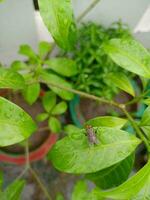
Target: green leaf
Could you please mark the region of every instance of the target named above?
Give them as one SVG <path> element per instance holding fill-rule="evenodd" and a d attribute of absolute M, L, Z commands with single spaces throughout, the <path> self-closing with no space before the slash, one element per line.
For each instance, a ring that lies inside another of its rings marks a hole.
<path fill-rule="evenodd" d="M 54 92 L 48 91 L 50 92 L 46 92 L 42 100 L 43 105 L 45 110 L 48 112 L 49 112 L 53 109 L 56 104 L 56 94 Z"/>
<path fill-rule="evenodd" d="M 68 135 L 76 132 L 80 131 L 80 128 L 79 128 L 72 124 L 69 124 L 64 127 L 64 132 L 68 134 Z"/>
<path fill-rule="evenodd" d="M 34 83 L 36 84 L 32 84 L 28 86 L 22 91 L 24 99 L 31 105 L 38 99 L 40 92 L 40 84 L 38 83 Z"/>
<path fill-rule="evenodd" d="M 70 77 L 76 75 L 78 71 L 77 72 L 77 67 L 75 61 L 72 60 L 67 58 L 53 58 L 51 59 L 46 61 L 45 63 L 47 67 L 47 68 L 51 69 L 57 73 L 63 76 Z"/>
<path fill-rule="evenodd" d="M 49 121 L 48 122 L 49 127 L 53 133 L 59 133 L 61 130 L 61 126 L 60 122 L 57 118 L 53 117 L 50 117 Z"/>
<path fill-rule="evenodd" d="M 20 200 L 20 197 L 23 189 L 25 185 L 25 181 L 21 180 L 16 180 L 18 181 L 15 181 L 9 186 L 7 188 L 4 192 L 2 196 L 2 199 L 0 200 Z"/>
<path fill-rule="evenodd" d="M 149 97 L 143 100 L 144 105 L 145 104 L 149 106 L 150 106 L 150 97 Z"/>
<path fill-rule="evenodd" d="M 66 113 L 67 107 L 67 103 L 63 101 L 64 102 L 61 102 L 54 107 L 51 113 L 53 115 L 59 115 L 64 113 L 65 111 Z"/>
<path fill-rule="evenodd" d="M 144 131 L 148 138 L 150 139 L 150 106 L 148 106 L 144 112 L 144 113 L 141 120 L 139 124 L 140 128 Z"/>
<path fill-rule="evenodd" d="M 126 75 L 122 73 L 116 73 L 118 74 L 113 73 L 108 75 L 108 79 L 112 81 L 112 83 L 116 85 L 117 87 L 133 96 L 135 96 L 135 93 L 131 83 L 130 82 L 130 81 Z"/>
<path fill-rule="evenodd" d="M 0 191 L 1 191 L 3 183 L 3 174 L 1 170 L 0 172 Z"/>
<path fill-rule="evenodd" d="M 66 50 L 72 49 L 76 41 L 76 29 L 71 2 L 70 0 L 38 0 L 39 3 L 40 13 L 42 17 L 45 24 L 52 35 L 57 44 L 62 48 Z"/>
<path fill-rule="evenodd" d="M 113 199 L 118 200 L 123 199 L 121 200 L 129 199 L 133 198 L 141 189 L 145 184 L 148 180 L 150 175 L 150 162 L 148 162 L 140 171 L 128 180 L 121 185 L 116 188 L 112 189 L 113 190 L 103 191 L 97 191 L 97 195 L 100 197 L 110 198 Z M 138 200 L 142 200 L 144 199 L 140 199 Z"/>
<path fill-rule="evenodd" d="M 39 43 L 39 55 L 41 59 L 44 59 L 47 55 L 47 54 L 51 52 L 52 48 L 52 45 L 50 43 L 43 41 Z"/>
<path fill-rule="evenodd" d="M 101 117 L 97 117 L 89 120 L 84 124 L 86 125 L 90 125 L 94 127 L 102 127 L 100 126 L 105 127 L 112 127 L 120 129 L 127 123 L 127 120 L 122 118 L 108 116 L 105 116 Z"/>
<path fill-rule="evenodd" d="M 82 181 L 78 181 L 75 186 L 73 191 L 71 200 L 83 200 L 87 199 L 88 195 L 88 187 L 86 182 L 81 180 Z"/>
<path fill-rule="evenodd" d="M 11 70 L 0 68 L 0 88 L 8 88 L 17 90 L 19 89 L 23 89 L 25 86 L 25 82 L 23 77 L 18 73 Z"/>
<path fill-rule="evenodd" d="M 63 79 L 56 75 L 48 73 L 49 72 L 43 71 L 43 73 L 41 73 L 41 78 L 52 90 L 53 91 L 59 96 L 63 99 L 65 100 L 69 100 L 73 99 L 74 95 L 74 94 L 65 90 L 59 88 L 59 86 L 63 86 L 64 87 L 70 89 L 72 88 L 72 85 Z M 57 84 L 58 86 L 58 87 L 51 86 L 52 83 L 52 85 L 55 84 L 53 85 Z"/>
<path fill-rule="evenodd" d="M 23 69 L 27 69 L 28 67 L 29 66 L 25 63 L 20 61 L 14 61 L 11 65 L 11 69 L 15 71 L 18 71 Z"/>
<path fill-rule="evenodd" d="M 65 137 L 57 142 L 54 146 L 49 154 L 49 158 L 52 162 L 55 168 L 63 172 L 79 174 L 84 173 L 83 174 L 96 172 L 109 167 L 121 161 L 130 155 L 135 149 L 140 142 L 140 140 L 134 136 L 124 131 L 119 130 L 115 128 L 108 128 L 102 127 L 100 128 L 96 127 L 95 132 L 97 138 L 99 142 L 99 144 L 91 146 L 87 137 L 85 129 L 82 130 L 70 135 Z"/>
<path fill-rule="evenodd" d="M 107 54 L 111 57 L 113 61 L 121 67 L 138 75 L 142 76 L 146 78 L 150 78 L 150 55 L 148 51 L 138 42 L 132 39 L 125 40 L 123 39 L 111 39 L 104 47 L 105 50 Z"/>
<path fill-rule="evenodd" d="M 122 161 L 106 169 L 99 171 L 95 173 L 88 174 L 87 173 L 86 178 L 92 181 L 99 187 L 103 189 L 108 189 L 114 187 L 115 187 L 121 184 L 125 181 L 126 181 L 128 177 L 131 172 L 133 165 L 135 156 L 133 154 L 131 155 Z"/>
<path fill-rule="evenodd" d="M 36 125 L 32 119 L 26 112 L 16 105 L 12 103 L 4 98 L 0 97 L 0 146 L 6 146 L 21 142 L 22 141 L 28 138 L 32 133 L 36 131 Z"/>
<path fill-rule="evenodd" d="M 130 200 L 149 200 L 150 198 L 150 174 L 147 179 L 147 180 L 144 185 L 140 190 L 138 193 L 139 194 L 137 194 Z"/>
<path fill-rule="evenodd" d="M 58 195 L 57 193 L 56 200 L 64 200 L 64 198 L 62 194 L 60 192 Z"/>
<path fill-rule="evenodd" d="M 32 49 L 29 45 L 21 45 L 19 50 L 19 54 L 26 56 L 30 59 L 35 60 L 35 61 L 39 59 L 38 58 L 34 51 Z"/>
<path fill-rule="evenodd" d="M 48 113 L 41 113 L 36 116 L 36 120 L 39 122 L 45 121 L 48 117 L 49 116 Z"/>

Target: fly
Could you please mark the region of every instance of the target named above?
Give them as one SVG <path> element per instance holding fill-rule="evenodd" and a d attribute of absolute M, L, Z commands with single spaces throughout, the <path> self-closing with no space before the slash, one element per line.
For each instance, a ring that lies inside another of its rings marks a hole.
<path fill-rule="evenodd" d="M 94 145 L 98 145 L 99 143 L 99 142 L 96 136 L 95 131 L 91 125 L 86 125 L 86 127 L 85 127 L 88 139 L 89 143 L 93 145 L 94 143 Z"/>

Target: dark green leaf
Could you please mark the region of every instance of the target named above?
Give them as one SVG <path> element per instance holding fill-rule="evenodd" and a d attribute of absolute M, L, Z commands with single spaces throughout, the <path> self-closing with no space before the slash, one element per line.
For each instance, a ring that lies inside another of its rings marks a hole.
<path fill-rule="evenodd" d="M 43 41 L 39 43 L 39 55 L 41 59 L 44 59 L 47 55 L 47 54 L 51 52 L 52 48 L 52 45 L 50 43 Z"/>
<path fill-rule="evenodd" d="M 99 187 L 103 189 L 107 189 L 110 188 L 115 187 L 121 184 L 125 181 L 126 181 L 128 177 L 131 172 L 133 165 L 135 155 L 131 155 L 122 161 L 116 164 L 115 165 L 108 168 L 95 173 L 89 174 L 86 175 L 86 178 L 91 180 L 92 181 Z"/>
<path fill-rule="evenodd" d="M 38 83 L 34 83 L 36 84 L 32 84 L 26 87 L 23 91 L 23 96 L 26 101 L 31 105 L 38 99 L 40 92 L 40 84 Z"/>
<path fill-rule="evenodd" d="M 3 183 L 3 174 L 1 170 L 0 172 L 0 191 L 1 191 Z"/>
<path fill-rule="evenodd" d="M 52 35 L 57 44 L 62 48 L 66 50 L 67 50 L 71 49 L 74 45 L 76 40 L 76 28 L 74 20 L 72 8 L 70 0 L 38 0 L 40 9 L 40 13 L 42 17 L 45 24 Z"/>
<path fill-rule="evenodd" d="M 150 173 L 150 162 L 148 162 L 140 171 L 128 180 L 121 185 L 116 188 L 112 189 L 113 190 L 103 191 L 97 191 L 97 195 L 100 197 L 110 198 L 116 200 L 116 199 L 118 200 L 122 199 L 123 200 L 127 199 L 132 199 L 141 189 L 149 179 Z M 138 200 L 142 200 L 144 199 L 140 199 Z"/>
<path fill-rule="evenodd" d="M 45 73 L 44 71 L 41 75 L 41 78 L 53 91 L 63 99 L 66 100 L 71 100 L 74 96 L 74 94 L 65 90 L 59 88 L 60 85 L 61 86 L 70 89 L 68 88 L 72 88 L 72 85 L 63 79 L 56 75 L 52 74 L 49 73 L 45 71 Z M 58 87 L 51 86 L 52 83 L 52 85 L 55 84 L 53 85 L 57 84 L 58 86 Z"/>
<path fill-rule="evenodd" d="M 47 67 L 47 68 L 51 69 L 59 74 L 63 76 L 70 77 L 76 75 L 78 71 L 77 72 L 77 67 L 75 62 L 73 60 L 66 58 L 52 58 L 54 59 L 47 60 L 45 63 Z"/>
<path fill-rule="evenodd" d="M 107 127 L 112 127 L 120 129 L 127 123 L 127 120 L 122 118 L 107 116 L 103 116 L 105 117 L 98 117 L 91 119 L 84 124 L 86 125 L 90 125 L 94 127 L 102 127 L 100 126 L 104 127 L 102 126 Z"/>
<path fill-rule="evenodd" d="M 61 171 L 65 172 L 78 174 L 83 173 L 91 173 L 96 172 L 109 167 L 121 161 L 130 155 L 135 149 L 140 142 L 140 140 L 134 136 L 124 131 L 119 130 L 115 128 L 107 128 L 103 127 L 99 128 L 97 126 L 94 130 L 99 144 L 95 145 L 90 145 L 85 129 L 83 129 L 60 140 L 55 144 L 49 155 L 49 159 L 50 158 L 55 168 Z"/>
<path fill-rule="evenodd" d="M 150 53 L 138 42 L 132 39 L 125 40 L 123 39 L 111 39 L 108 44 L 105 45 L 105 50 L 106 52 L 113 60 L 115 62 L 121 67 L 127 70 L 144 77 L 150 78 Z"/>
<path fill-rule="evenodd" d="M 131 83 L 130 82 L 130 81 L 126 75 L 122 73 L 116 73 L 118 74 L 113 73 L 113 74 L 108 75 L 109 80 L 111 80 L 113 84 L 115 84 L 117 87 L 133 96 L 135 96 L 135 93 Z"/>
<path fill-rule="evenodd" d="M 54 107 L 51 113 L 51 114 L 55 115 L 64 114 L 62 113 L 66 112 L 67 108 L 67 103 L 63 101 L 64 102 L 61 102 Z"/>
<path fill-rule="evenodd" d="M 18 73 L 11 70 L 0 68 L 0 88 L 8 88 L 17 90 L 19 89 L 23 89 L 25 86 L 25 82 L 23 77 Z"/>
<path fill-rule="evenodd" d="M 36 125 L 32 119 L 26 112 L 16 105 L 12 103 L 4 98 L 0 97 L 0 146 L 6 146 L 21 142 L 22 141 L 29 137 L 36 129 Z"/>
<path fill-rule="evenodd" d="M 43 105 L 45 110 L 48 112 L 49 112 L 53 109 L 56 104 L 56 94 L 54 92 L 48 91 L 50 92 L 46 92 L 42 100 Z"/>
<path fill-rule="evenodd" d="M 25 185 L 25 181 L 21 180 L 18 180 L 14 182 L 9 186 L 7 188 L 4 192 L 2 196 L 2 199 L 0 200 L 20 200 L 21 193 Z"/>
<path fill-rule="evenodd" d="M 48 122 L 49 127 L 53 133 L 59 133 L 61 130 L 61 126 L 60 122 L 57 118 L 53 117 L 50 117 L 49 121 Z"/>

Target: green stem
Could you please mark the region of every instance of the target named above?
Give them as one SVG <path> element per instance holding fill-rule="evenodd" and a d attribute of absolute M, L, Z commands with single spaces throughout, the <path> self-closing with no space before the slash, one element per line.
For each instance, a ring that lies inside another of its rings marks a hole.
<path fill-rule="evenodd" d="M 150 146 L 148 141 L 143 134 L 138 126 L 135 121 L 132 117 L 127 111 L 126 109 L 122 107 L 122 110 L 129 120 L 131 124 L 135 130 L 137 134 L 145 144 L 146 147 L 148 151 L 149 154 L 150 152 Z"/>
<path fill-rule="evenodd" d="M 99 0 L 93 0 L 93 2 L 80 14 L 77 18 L 77 22 L 80 22 L 92 9 L 101 1 Z"/>
<path fill-rule="evenodd" d="M 47 198 L 48 200 L 52 200 L 52 197 L 51 199 L 50 195 L 44 185 L 41 181 L 39 177 L 35 171 L 30 167 L 30 169 L 29 169 L 31 173 L 39 185 L 41 189 Z"/>

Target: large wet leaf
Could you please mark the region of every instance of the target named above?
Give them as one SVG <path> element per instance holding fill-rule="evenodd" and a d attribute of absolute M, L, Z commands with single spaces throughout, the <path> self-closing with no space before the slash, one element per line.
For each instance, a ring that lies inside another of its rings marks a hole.
<path fill-rule="evenodd" d="M 62 48 L 66 50 L 70 49 L 74 46 L 76 39 L 76 29 L 71 2 L 71 0 L 38 0 L 40 9 L 40 13 L 42 17 L 45 24 L 52 35 L 57 44 Z"/>
<path fill-rule="evenodd" d="M 120 129 L 127 123 L 127 120 L 122 118 L 110 116 L 105 116 L 101 117 L 97 117 L 89 120 L 84 124 L 86 125 L 90 125 L 94 127 L 99 127 L 103 126 L 108 127 L 112 127 Z"/>
<path fill-rule="evenodd" d="M 42 81 L 44 81 L 49 87 L 53 91 L 63 99 L 67 100 L 71 100 L 74 96 L 74 94 L 65 90 L 59 88 L 60 85 L 61 86 L 68 88 L 71 88 L 72 86 L 71 84 L 60 77 L 56 75 L 46 72 L 42 72 L 44 73 L 41 73 L 41 77 Z M 57 87 L 55 87 L 49 84 L 56 84 L 59 86 Z"/>
<path fill-rule="evenodd" d="M 130 155 L 135 149 L 140 142 L 140 140 L 134 136 L 124 131 L 119 130 L 114 128 L 101 128 L 95 127 L 95 133 L 99 144 L 95 145 L 90 145 L 85 129 L 83 129 L 80 131 L 73 133 L 69 136 L 67 136 L 57 142 L 49 154 L 49 158 L 52 162 L 55 168 L 59 170 L 64 172 L 80 174 L 81 173 L 89 173 L 96 172 L 103 169 L 107 168 L 121 161 Z"/>
<path fill-rule="evenodd" d="M 15 89 L 15 90 L 24 88 L 25 86 L 25 82 L 23 77 L 18 73 L 11 70 L 0 68 L 0 88 L 4 88 Z"/>
<path fill-rule="evenodd" d="M 139 172 L 124 183 L 116 188 L 111 190 L 105 191 L 97 191 L 97 195 L 100 197 L 110 198 L 116 200 L 116 199 L 118 200 L 122 199 L 123 200 L 128 199 L 126 200 L 130 199 L 130 200 L 135 197 L 135 195 L 139 193 L 145 184 L 149 181 L 150 171 L 150 162 L 148 162 Z M 137 200 L 145 200 L 141 198 L 140 198 Z"/>
<path fill-rule="evenodd" d="M 88 174 L 87 173 L 86 178 L 91 180 L 92 181 L 99 187 L 103 189 L 107 189 L 110 188 L 115 187 L 121 184 L 125 181 L 126 181 L 128 177 L 131 172 L 133 166 L 134 158 L 135 157 L 133 153 L 132 155 L 131 155 L 122 161 L 108 168 L 95 173 Z"/>
<path fill-rule="evenodd" d="M 36 129 L 36 125 L 32 119 L 26 112 L 16 105 L 9 101 L 4 98 L 0 97 L 0 146 L 6 146 L 21 142 L 22 141 L 29 137 Z"/>
<path fill-rule="evenodd" d="M 111 39 L 108 44 L 104 45 L 106 46 L 104 47 L 106 52 L 113 60 L 115 62 L 121 67 L 127 70 L 144 77 L 149 78 L 150 78 L 150 53 L 138 42 L 132 39 L 126 39 L 128 40 L 122 39 Z"/>

